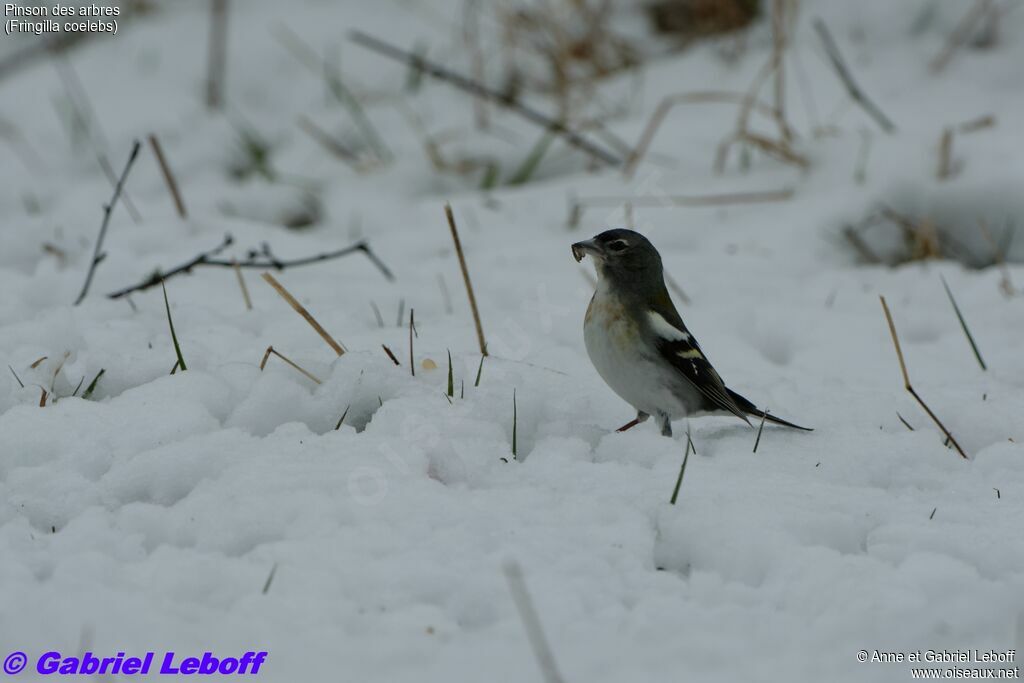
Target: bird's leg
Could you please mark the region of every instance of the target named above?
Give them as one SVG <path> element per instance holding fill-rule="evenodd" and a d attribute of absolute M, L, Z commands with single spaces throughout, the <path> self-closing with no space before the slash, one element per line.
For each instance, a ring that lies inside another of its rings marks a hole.
<path fill-rule="evenodd" d="M 644 422 L 649 418 L 648 414 L 638 410 L 637 417 L 616 430 L 616 432 L 623 432 L 628 430 Z"/>
<path fill-rule="evenodd" d="M 670 417 L 664 413 L 659 413 L 657 416 L 657 420 L 663 436 L 672 438 L 672 430 Z"/>

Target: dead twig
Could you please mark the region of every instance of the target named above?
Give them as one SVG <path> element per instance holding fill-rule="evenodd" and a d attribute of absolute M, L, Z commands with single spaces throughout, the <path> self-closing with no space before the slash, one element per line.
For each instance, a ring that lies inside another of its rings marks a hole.
<path fill-rule="evenodd" d="M 912 386 L 901 348 L 892 316 L 884 296 L 879 296 L 884 311 L 900 366 L 905 388 L 946 436 L 948 442 L 953 445 L 963 459 L 969 458 L 947 428 L 917 393 Z"/>
<path fill-rule="evenodd" d="M 488 356 L 487 346 L 471 281 L 452 210 L 450 204 L 445 203 L 445 212 L 466 288 L 471 310 L 474 320 L 480 351 L 483 356 Z"/>
<path fill-rule="evenodd" d="M 215 248 L 200 254 L 179 265 L 172 268 L 165 273 L 159 269 L 150 276 L 139 283 L 108 294 L 108 298 L 116 299 L 158 285 L 162 281 L 183 273 L 188 273 L 194 268 L 203 266 L 245 269 L 274 269 L 278 270 L 309 265 L 350 255 L 356 253 L 363 253 L 382 273 L 388 281 L 394 279 L 393 274 L 380 260 L 365 241 L 337 250 L 300 258 L 282 260 L 273 256 L 265 246 L 262 253 L 251 251 L 248 258 L 243 261 L 213 258 L 233 243 L 232 235 L 226 235 L 223 242 Z"/>
<path fill-rule="evenodd" d="M 428 61 L 421 56 L 403 50 L 362 32 L 355 31 L 350 34 L 351 39 L 358 44 L 385 56 L 404 62 L 471 95 L 491 101 L 516 113 L 533 123 L 563 138 L 566 142 L 609 166 L 618 166 L 622 163 L 618 157 L 604 149 L 597 146 L 559 121 L 540 113 L 503 93 L 491 89 L 471 79 Z"/>
<path fill-rule="evenodd" d="M 345 352 L 343 346 L 330 336 L 326 331 L 301 303 L 290 294 L 276 279 L 270 272 L 263 272 L 261 276 L 321 337 L 335 352 L 340 358 Z"/>
<path fill-rule="evenodd" d="M 124 183 L 138 154 L 141 145 L 140 141 L 135 141 L 123 171 L 115 186 L 112 198 L 104 207 L 104 214 L 87 275 L 82 288 L 74 303 L 76 306 L 80 304 L 87 294 L 97 267 L 106 255 L 102 250 L 103 244 L 113 210 L 121 194 Z"/>
<path fill-rule="evenodd" d="M 824 21 L 819 18 L 814 18 L 813 25 L 821 40 L 831 63 L 850 96 L 879 126 L 885 133 L 892 133 L 897 129 L 892 122 L 873 101 L 868 98 L 854 79 L 841 54 L 837 45 Z"/>

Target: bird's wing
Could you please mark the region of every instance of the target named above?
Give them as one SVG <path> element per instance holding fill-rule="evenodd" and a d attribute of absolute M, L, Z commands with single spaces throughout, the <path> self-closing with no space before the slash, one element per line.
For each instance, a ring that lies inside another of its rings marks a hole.
<path fill-rule="evenodd" d="M 656 338 L 655 345 L 660 355 L 670 366 L 684 377 L 717 409 L 729 412 L 750 424 L 742 409 L 736 404 L 719 375 L 702 352 L 697 342 L 678 318 L 671 322 L 657 313 L 651 312 L 650 317 L 653 331 Z"/>

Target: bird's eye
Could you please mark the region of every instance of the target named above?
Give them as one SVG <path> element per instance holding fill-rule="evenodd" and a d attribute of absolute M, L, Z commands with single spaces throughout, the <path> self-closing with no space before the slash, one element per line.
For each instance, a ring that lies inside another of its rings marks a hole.
<path fill-rule="evenodd" d="M 607 248 L 611 251 L 617 252 L 625 250 L 628 246 L 628 243 L 624 240 L 616 240 L 608 243 Z"/>

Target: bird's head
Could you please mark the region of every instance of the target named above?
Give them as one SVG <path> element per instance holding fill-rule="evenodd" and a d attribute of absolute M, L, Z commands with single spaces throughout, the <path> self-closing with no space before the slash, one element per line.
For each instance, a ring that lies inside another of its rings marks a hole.
<path fill-rule="evenodd" d="M 647 238 L 637 232 L 626 229 L 613 229 L 601 233 L 589 240 L 578 242 L 572 245 L 572 254 L 578 263 L 586 255 L 592 256 L 599 277 L 609 279 L 613 281 L 628 280 L 635 283 L 649 279 L 656 283 L 662 282 L 662 263 L 659 253 Z"/>

